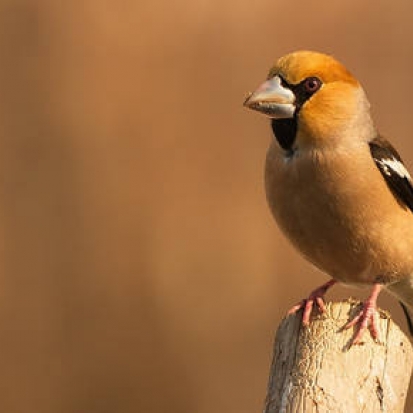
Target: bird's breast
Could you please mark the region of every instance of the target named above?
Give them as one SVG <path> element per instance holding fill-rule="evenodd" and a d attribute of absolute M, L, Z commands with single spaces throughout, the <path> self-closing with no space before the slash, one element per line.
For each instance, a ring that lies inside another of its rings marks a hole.
<path fill-rule="evenodd" d="M 370 156 L 368 146 L 352 151 L 297 152 L 292 156 L 286 157 L 274 143 L 268 151 L 265 175 L 267 199 L 271 210 L 280 228 L 303 255 L 323 271 L 342 282 L 353 284 L 374 283 L 381 278 L 387 283 L 404 271 L 413 271 L 413 239 L 407 232 L 413 229 L 413 215 L 400 206 L 388 188 Z M 395 236 L 402 238 L 395 243 Z"/>

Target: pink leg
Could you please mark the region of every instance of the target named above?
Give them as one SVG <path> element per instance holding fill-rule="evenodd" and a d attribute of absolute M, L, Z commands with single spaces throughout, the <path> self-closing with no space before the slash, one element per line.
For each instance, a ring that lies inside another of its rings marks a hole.
<path fill-rule="evenodd" d="M 369 297 L 363 304 L 363 308 L 356 317 L 345 325 L 346 329 L 350 328 L 358 324 L 356 332 L 351 344 L 359 344 L 364 333 L 367 328 L 369 328 L 372 336 L 374 339 L 378 339 L 378 332 L 376 316 L 377 314 L 377 305 L 376 307 L 377 298 L 382 288 L 382 284 L 374 284 L 374 286 Z"/>
<path fill-rule="evenodd" d="M 322 313 L 326 311 L 324 302 L 323 298 L 329 288 L 333 286 L 337 282 L 332 279 L 318 288 L 311 292 L 308 298 L 303 300 L 299 303 L 289 310 L 288 314 L 293 314 L 302 308 L 304 309 L 303 314 L 302 321 L 304 325 L 308 325 L 310 321 L 310 316 L 315 302 L 319 308 Z"/>

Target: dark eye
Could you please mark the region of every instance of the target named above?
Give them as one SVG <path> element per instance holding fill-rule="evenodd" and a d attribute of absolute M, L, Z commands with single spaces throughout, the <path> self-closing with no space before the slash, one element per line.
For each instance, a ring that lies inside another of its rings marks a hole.
<path fill-rule="evenodd" d="M 313 93 L 314 93 L 321 87 L 322 83 L 317 77 L 310 77 L 304 80 L 304 87 L 306 91 L 307 92 L 312 94 Z"/>

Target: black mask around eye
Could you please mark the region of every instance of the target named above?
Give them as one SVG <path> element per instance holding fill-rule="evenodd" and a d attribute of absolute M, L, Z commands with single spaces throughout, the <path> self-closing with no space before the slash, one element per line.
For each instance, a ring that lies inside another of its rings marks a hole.
<path fill-rule="evenodd" d="M 316 77 L 309 77 L 297 84 L 293 85 L 288 83 L 282 77 L 281 79 L 283 86 L 288 87 L 294 94 L 296 98 L 295 106 L 296 106 L 294 117 L 290 119 L 272 119 L 271 124 L 274 135 L 282 149 L 287 151 L 291 151 L 296 138 L 297 128 L 297 117 L 300 110 L 304 103 L 316 92 L 321 88 L 322 84 L 321 80 Z"/>

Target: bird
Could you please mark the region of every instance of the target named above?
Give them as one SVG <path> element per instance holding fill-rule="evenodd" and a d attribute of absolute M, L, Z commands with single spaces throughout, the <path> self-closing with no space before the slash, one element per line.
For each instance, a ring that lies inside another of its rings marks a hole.
<path fill-rule="evenodd" d="M 359 287 L 369 287 L 371 291 L 358 312 L 343 328 L 354 328 L 351 345 L 360 344 L 366 331 L 370 331 L 372 338 L 378 340 L 378 321 L 377 296 L 384 289 L 399 300 L 407 318 L 410 331 L 413 335 L 411 316 L 413 309 L 413 181 L 399 154 L 389 141 L 379 133 L 373 120 L 367 95 L 357 78 L 332 55 L 300 49 L 279 58 L 271 68 L 265 81 L 253 92 L 249 94 L 244 102 L 246 108 L 259 112 L 270 119 L 273 136 L 266 156 L 265 171 L 265 187 L 268 204 L 277 224 L 296 249 L 311 263 L 330 277 L 329 281 L 314 290 L 290 310 L 290 314 L 303 310 L 302 323 L 307 326 L 316 307 L 322 312 L 326 311 L 324 295 L 336 283 Z"/>

